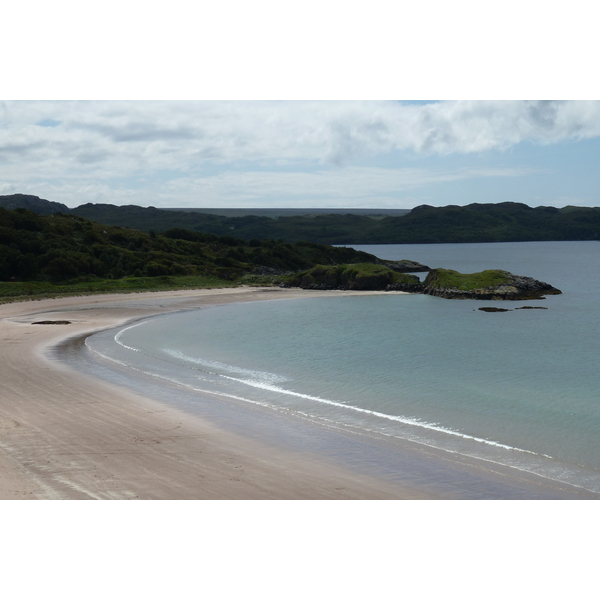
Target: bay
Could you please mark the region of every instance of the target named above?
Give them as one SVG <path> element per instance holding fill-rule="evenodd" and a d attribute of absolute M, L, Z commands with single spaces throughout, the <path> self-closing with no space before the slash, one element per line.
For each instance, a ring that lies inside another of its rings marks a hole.
<path fill-rule="evenodd" d="M 397 437 L 517 468 L 594 491 L 600 491 L 600 376 L 598 372 L 600 307 L 599 292 L 600 246 L 595 242 L 538 242 L 526 243 L 355 246 L 382 258 L 415 260 L 428 265 L 472 272 L 495 267 L 546 281 L 562 290 L 563 294 L 525 303 L 448 300 L 421 295 L 389 294 L 271 301 L 215 307 L 146 320 L 117 332 L 106 332 L 88 339 L 88 346 L 99 354 L 197 391 L 257 404 L 370 434 Z M 484 313 L 477 308 L 494 305 L 512 309 L 504 313 Z M 539 306 L 548 310 L 514 310 L 525 305 Z"/>

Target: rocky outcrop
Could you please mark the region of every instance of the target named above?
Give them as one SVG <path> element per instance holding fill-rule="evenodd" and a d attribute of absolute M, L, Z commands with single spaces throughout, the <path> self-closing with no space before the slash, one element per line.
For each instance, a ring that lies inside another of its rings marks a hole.
<path fill-rule="evenodd" d="M 492 270 L 469 274 L 462 274 L 448 269 L 430 269 L 425 281 L 421 282 L 417 276 L 400 272 L 385 265 L 376 265 L 369 263 L 329 266 L 319 265 L 309 270 L 289 276 L 282 284 L 283 287 L 299 287 L 307 289 L 329 290 L 333 289 L 348 290 L 373 290 L 400 291 L 426 294 L 449 299 L 508 300 L 522 300 L 543 299 L 544 295 L 559 294 L 562 292 L 548 284 L 529 277 L 517 276 L 503 270 Z M 507 309 L 497 309 L 503 311 Z"/>
<path fill-rule="evenodd" d="M 562 294 L 560 290 L 544 282 L 528 277 L 514 275 L 506 271 L 495 270 L 466 275 L 443 269 L 435 269 L 430 271 L 424 282 L 423 293 L 449 299 L 507 300 L 524 300 L 543 299 L 545 295 Z M 481 285 L 481 282 L 489 282 L 486 284 Z"/>
<path fill-rule="evenodd" d="M 404 273 L 408 273 L 427 272 L 431 270 L 431 268 L 418 262 L 409 260 L 405 260 L 391 261 L 382 260 L 377 263 L 397 272 Z"/>
<path fill-rule="evenodd" d="M 369 263 L 360 263 L 358 264 L 351 264 L 330 266 L 318 265 L 307 271 L 292 275 L 283 283 L 283 287 L 299 287 L 305 289 L 328 290 L 337 289 L 341 290 L 410 291 L 421 291 L 422 285 L 417 276 L 398 272 L 382 265 L 376 265 Z M 406 289 L 409 286 L 411 290 Z"/>

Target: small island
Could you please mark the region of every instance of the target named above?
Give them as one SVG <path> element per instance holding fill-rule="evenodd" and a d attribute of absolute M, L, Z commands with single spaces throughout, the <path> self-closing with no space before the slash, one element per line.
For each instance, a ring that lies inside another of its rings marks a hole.
<path fill-rule="evenodd" d="M 454 270 L 442 269 L 432 269 L 423 283 L 423 293 L 449 299 L 507 300 L 526 300 L 543 299 L 545 295 L 551 295 L 562 294 L 560 290 L 547 283 L 528 277 L 515 275 L 503 270 L 486 270 L 481 272 L 469 274 L 461 274 Z"/>

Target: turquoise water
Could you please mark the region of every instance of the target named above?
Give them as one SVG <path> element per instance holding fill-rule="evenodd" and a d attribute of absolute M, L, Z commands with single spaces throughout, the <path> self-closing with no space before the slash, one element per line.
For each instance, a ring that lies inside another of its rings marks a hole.
<path fill-rule="evenodd" d="M 510 302 L 448 300 L 420 295 L 392 294 L 270 301 L 215 307 L 150 319 L 116 332 L 107 332 L 89 338 L 87 346 L 100 355 L 197 391 L 299 414 L 338 427 L 407 439 L 453 452 L 499 463 L 600 492 L 600 376 L 598 372 L 600 307 L 600 244 L 593 242 L 369 246 L 356 247 L 389 259 L 409 258 L 436 267 L 453 268 L 467 273 L 495 267 L 543 280 L 563 290 L 563 294 L 538 301 Z M 524 305 L 543 306 L 549 310 L 513 310 L 503 313 L 485 313 L 476 309 L 488 305 L 514 309 Z"/>

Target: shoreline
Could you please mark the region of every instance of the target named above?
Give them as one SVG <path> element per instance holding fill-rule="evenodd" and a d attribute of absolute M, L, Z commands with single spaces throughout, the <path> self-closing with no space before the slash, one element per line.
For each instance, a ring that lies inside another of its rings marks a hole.
<path fill-rule="evenodd" d="M 264 288 L 226 288 L 218 289 L 118 294 L 39 300 L 0 305 L 0 371 L 4 383 L 0 403 L 0 499 L 429 499 L 482 497 L 499 498 L 598 498 L 593 494 L 500 467 L 403 442 L 372 438 L 348 431 L 334 431 L 269 411 L 227 403 L 219 404 L 220 418 L 207 418 L 182 409 L 159 397 L 168 391 L 162 384 L 149 388 L 121 385 L 78 370 L 66 360 L 57 360 L 53 349 L 96 332 L 160 314 L 235 302 L 381 293 L 391 292 L 351 292 Z M 39 320 L 71 321 L 69 325 L 30 325 Z M 487 487 L 482 496 L 470 496 L 469 486 Z M 221 400 L 207 400 L 216 406 Z"/>

